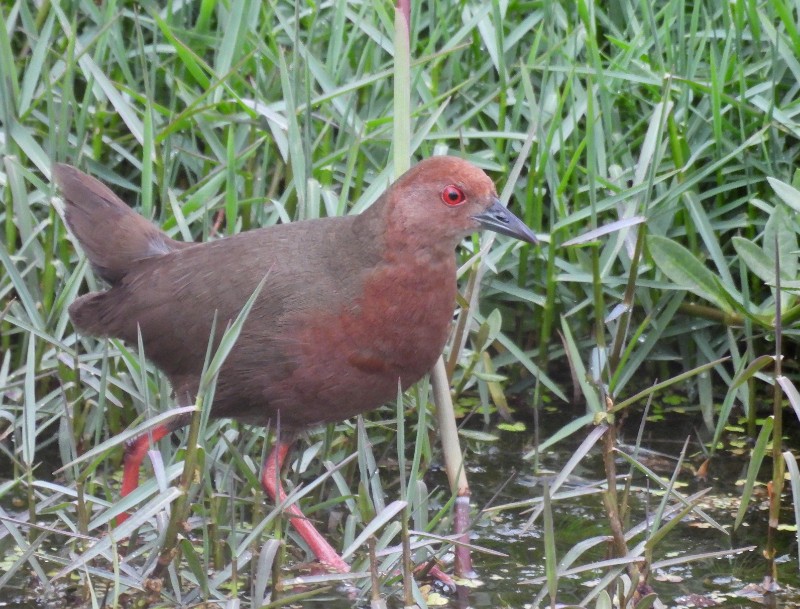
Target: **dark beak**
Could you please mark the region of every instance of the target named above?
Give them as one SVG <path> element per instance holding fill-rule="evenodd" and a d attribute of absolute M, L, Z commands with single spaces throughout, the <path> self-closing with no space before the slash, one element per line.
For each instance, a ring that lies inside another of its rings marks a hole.
<path fill-rule="evenodd" d="M 479 223 L 481 228 L 489 230 L 505 235 L 533 244 L 539 243 L 532 230 L 517 217 L 503 206 L 498 199 L 494 198 L 492 205 L 484 211 L 471 217 Z"/>

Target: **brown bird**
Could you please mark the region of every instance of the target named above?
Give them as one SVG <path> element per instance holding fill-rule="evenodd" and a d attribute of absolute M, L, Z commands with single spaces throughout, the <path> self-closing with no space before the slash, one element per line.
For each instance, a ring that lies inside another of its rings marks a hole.
<path fill-rule="evenodd" d="M 443 350 L 451 324 L 457 287 L 454 249 L 463 238 L 482 228 L 535 243 L 532 231 L 500 204 L 492 181 L 483 171 L 459 157 L 434 157 L 421 162 L 398 179 L 370 208 L 360 215 L 309 220 L 267 227 L 204 243 L 184 243 L 172 239 L 126 205 L 104 184 L 68 165 L 56 164 L 52 174 L 66 201 L 65 218 L 97 274 L 110 284 L 110 289 L 81 296 L 68 309 L 76 330 L 88 335 L 119 338 L 135 346 L 140 331 L 146 356 L 169 377 L 179 405 L 194 404 L 213 326 L 217 344 L 229 322 L 235 319 L 262 279 L 267 278 L 218 377 L 210 415 L 265 426 L 271 422 L 289 433 L 322 423 L 338 421 L 375 408 L 395 398 L 399 382 L 406 389 L 429 371 Z M 140 465 L 150 444 L 189 422 L 182 416 L 129 443 L 125 454 L 122 496 L 137 488 Z M 292 523 L 323 564 L 339 572 L 350 568 L 293 504 L 289 509 Z M 291 444 L 279 440 L 264 464 L 261 483 L 274 501 L 286 498 L 277 477 Z"/>

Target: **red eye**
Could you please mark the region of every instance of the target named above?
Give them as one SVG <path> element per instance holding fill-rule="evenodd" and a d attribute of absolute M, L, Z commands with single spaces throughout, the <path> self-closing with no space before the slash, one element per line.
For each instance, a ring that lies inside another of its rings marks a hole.
<path fill-rule="evenodd" d="M 464 202 L 466 198 L 462 190 L 454 185 L 448 185 L 443 190 L 441 194 L 441 198 L 444 203 L 449 206 L 456 206 Z"/>

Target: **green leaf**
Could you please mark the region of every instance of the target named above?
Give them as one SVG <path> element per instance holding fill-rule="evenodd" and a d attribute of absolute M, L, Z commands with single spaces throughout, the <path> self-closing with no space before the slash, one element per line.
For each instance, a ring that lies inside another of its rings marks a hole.
<path fill-rule="evenodd" d="M 648 235 L 648 245 L 653 259 L 660 270 L 679 287 L 686 289 L 706 300 L 710 301 L 727 313 L 732 313 L 732 308 L 729 302 L 729 296 L 722 287 L 713 273 L 704 266 L 688 249 L 677 243 L 664 237 L 653 235 Z"/>
<path fill-rule="evenodd" d="M 498 436 L 491 434 L 487 432 L 483 432 L 475 430 L 463 429 L 459 429 L 458 433 L 461 436 L 468 439 L 480 442 L 493 442 L 499 440 Z"/>
<path fill-rule="evenodd" d="M 505 431 L 516 432 L 523 432 L 527 429 L 526 425 L 522 422 L 516 422 L 512 423 L 500 423 L 497 425 L 498 429 Z"/>
<path fill-rule="evenodd" d="M 495 308 L 486 318 L 480 326 L 476 336 L 475 345 L 476 350 L 481 351 L 485 349 L 494 341 L 501 329 L 502 323 L 501 315 L 499 310 Z"/>
<path fill-rule="evenodd" d="M 797 462 L 793 454 L 789 451 L 784 451 L 783 455 L 789 478 L 792 493 L 795 522 L 800 522 L 800 470 L 798 467 Z M 796 542 L 800 542 L 800 527 L 795 529 Z M 798 555 L 798 564 L 800 564 L 800 552 Z"/>
<path fill-rule="evenodd" d="M 783 206 L 777 206 L 773 214 L 769 216 L 764 229 L 763 248 L 773 267 L 773 277 L 776 257 L 780 261 L 781 278 L 796 279 L 798 267 L 798 248 L 797 235 Z"/>
<path fill-rule="evenodd" d="M 558 588 L 558 567 L 554 524 L 549 483 L 545 481 L 542 495 L 543 497 L 544 545 L 545 553 L 545 570 L 547 582 L 547 587 L 551 600 L 552 606 L 555 606 L 555 601 Z"/>
<path fill-rule="evenodd" d="M 758 372 L 765 367 L 774 363 L 775 359 L 774 356 L 768 355 L 761 355 L 754 360 L 739 374 L 734 378 L 730 385 L 730 389 L 734 389 L 740 386 L 754 376 Z"/>
<path fill-rule="evenodd" d="M 763 420 L 763 424 L 755 445 L 752 450 L 745 481 L 742 492 L 742 496 L 734 525 L 734 530 L 736 530 L 742 522 L 750 502 L 760 466 L 764 458 L 767 453 L 768 443 L 771 438 L 774 420 L 771 416 Z"/>
<path fill-rule="evenodd" d="M 769 257 L 766 252 L 753 242 L 742 237 L 736 236 L 732 238 L 734 248 L 749 270 L 751 271 L 763 281 L 768 284 L 775 285 L 775 267 L 774 260 Z"/>
<path fill-rule="evenodd" d="M 155 11 L 151 16 L 160 29 L 167 41 L 172 45 L 172 49 L 185 67 L 188 73 L 202 89 L 208 89 L 211 85 L 211 79 L 206 75 L 212 71 L 206 64 L 175 35 L 170 27 Z"/>
<path fill-rule="evenodd" d="M 780 199 L 796 212 L 800 212 L 800 191 L 786 183 L 769 176 L 767 179 L 768 182 Z"/>

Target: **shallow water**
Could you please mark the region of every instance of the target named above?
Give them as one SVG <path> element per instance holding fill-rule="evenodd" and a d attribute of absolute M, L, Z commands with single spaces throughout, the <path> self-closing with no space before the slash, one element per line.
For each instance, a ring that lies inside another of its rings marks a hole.
<path fill-rule="evenodd" d="M 438 594 L 428 598 L 449 607 L 488 609 L 503 607 L 525 609 L 532 606 L 545 585 L 543 518 L 529 525 L 527 509 L 520 507 L 482 511 L 489 503 L 493 507 L 539 497 L 591 430 L 586 428 L 540 456 L 538 471 L 523 455 L 531 451 L 530 432 L 500 432 L 497 442 L 466 442 L 473 510 L 482 514 L 472 529 L 472 543 L 506 555 L 473 554 L 480 579 L 476 587 L 461 587 L 455 592 Z M 660 600 L 668 606 L 739 606 L 762 603 L 748 594 L 756 596 L 767 566 L 761 556 L 766 534 L 766 498 L 762 492 L 752 503 L 744 524 L 733 537 L 707 526 L 692 513 L 656 545 L 653 561 L 675 559 L 679 563 L 655 572 L 650 581 Z M 748 455 L 724 450 L 714 461 L 707 484 L 696 482 L 691 467 L 704 459 L 696 441 L 698 418 L 691 414 L 673 415 L 645 426 L 644 445 L 655 452 L 641 459 L 665 478 L 671 477 L 686 437 L 691 437 L 686 466 L 677 477 L 685 496 L 709 486 L 710 491 L 700 502 L 705 511 L 728 530 L 732 528 L 741 493 L 736 481 L 744 476 Z M 552 502 L 557 557 L 562 558 L 581 541 L 610 532 L 600 493 Z M 795 605 L 798 601 L 798 560 L 794 531 L 786 530 L 779 539 L 779 577 L 784 590 L 772 599 L 779 605 Z M 652 520 L 663 495 L 641 476 L 633 478 L 630 523 Z M 599 445 L 575 469 L 560 491 L 593 489 L 605 479 Z M 14 582 L 0 592 L 0 608 L 75 607 L 63 598 L 39 605 L 25 582 Z M 558 579 L 558 604 L 576 604 L 584 600 L 600 571 L 590 571 Z M 338 609 L 356 606 L 370 607 L 369 601 L 336 589 L 309 600 L 291 603 L 293 607 Z M 682 563 L 679 558 L 747 546 L 758 545 L 757 551 Z M 545 413 L 541 437 L 547 437 L 570 417 L 581 413 Z M 388 607 L 402 607 L 399 585 L 381 590 Z M 606 558 L 606 545 L 600 544 L 575 564 L 589 564 Z M 621 434 L 621 450 L 631 452 L 625 441 L 635 437 L 638 423 L 631 421 Z M 443 472 L 434 470 L 426 478 L 429 488 L 448 486 Z M 785 496 L 782 522 L 792 524 L 791 499 Z M 618 474 L 627 473 L 627 465 L 618 458 Z M 630 548 L 643 539 L 641 535 L 628 543 Z M 765 468 L 758 479 L 766 480 L 769 474 Z M 546 595 L 537 604 L 550 605 Z M 788 437 L 800 437 L 789 430 Z"/>
<path fill-rule="evenodd" d="M 793 529 L 780 532 L 777 571 L 782 590 L 765 601 L 759 589 L 767 568 L 762 554 L 767 528 L 767 501 L 763 488 L 757 490 L 744 522 L 733 536 L 710 527 L 694 514 L 687 515 L 655 548 L 653 562 L 673 560 L 676 564 L 655 571 L 650 582 L 660 601 L 669 607 L 738 606 L 762 605 L 795 606 L 800 602 L 797 545 Z M 460 587 L 457 592 L 446 596 L 446 607 L 482 609 L 507 608 L 528 609 L 546 584 L 542 517 L 527 527 L 528 515 L 523 507 L 485 512 L 473 529 L 472 542 L 478 545 L 507 554 L 507 558 L 477 553 L 473 554 L 481 583 L 475 588 Z M 665 479 L 671 477 L 686 438 L 690 437 L 687 462 L 678 477 L 679 489 L 685 496 L 709 487 L 699 506 L 728 531 L 732 530 L 742 491 L 738 481 L 746 475 L 747 455 L 723 451 L 713 460 L 707 483 L 694 480 L 693 468 L 704 459 L 697 443 L 699 417 L 681 412 L 645 426 L 644 446 L 654 452 L 640 458 Z M 542 496 L 542 485 L 561 469 L 587 434 L 589 428 L 541 455 L 539 472 L 534 472 L 532 462 L 522 457 L 531 450 L 529 433 L 501 432 L 497 443 L 472 444 L 467 458 L 474 510 L 490 502 L 495 506 Z M 578 542 L 610 532 L 600 494 L 593 494 L 552 504 L 557 556 L 562 559 Z M 633 479 L 631 523 L 650 522 L 664 494 L 649 486 L 642 475 Z M 599 445 L 575 469 L 565 486 L 574 490 L 591 488 L 605 477 Z M 601 572 L 591 571 L 558 579 L 558 604 L 579 604 Z M 757 549 L 721 557 L 682 562 L 682 558 L 755 545 Z M 352 601 L 330 597 L 324 600 L 307 602 L 303 607 L 352 607 Z M 631 452 L 624 440 L 635 438 L 639 422 L 631 420 L 620 436 L 622 451 Z M 605 559 L 606 546 L 601 544 L 576 564 L 585 564 Z M 786 488 L 781 522 L 793 524 L 792 502 Z M 564 412 L 544 419 L 546 427 L 564 423 Z M 767 481 L 771 464 L 767 462 L 758 479 Z M 624 461 L 617 459 L 618 475 L 627 473 Z M 389 607 L 402 607 L 398 597 L 388 599 Z M 629 543 L 629 548 L 644 539 L 642 534 Z M 789 438 L 799 438 L 800 434 L 788 432 Z M 546 595 L 539 605 L 550 605 Z"/>

